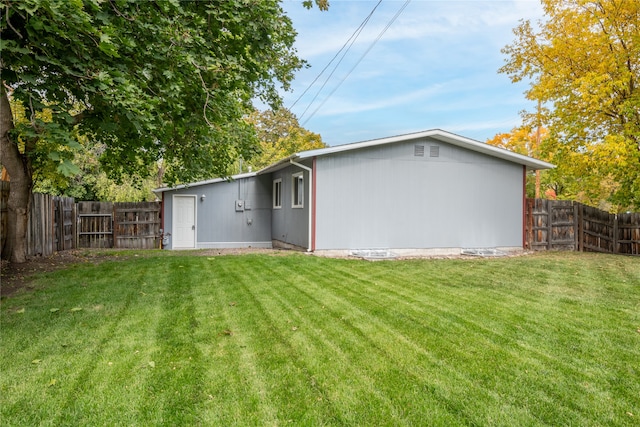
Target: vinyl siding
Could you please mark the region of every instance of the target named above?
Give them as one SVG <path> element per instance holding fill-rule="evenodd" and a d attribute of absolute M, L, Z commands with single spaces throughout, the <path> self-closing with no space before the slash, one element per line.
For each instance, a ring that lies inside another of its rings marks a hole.
<path fill-rule="evenodd" d="M 174 232 L 171 229 L 173 211 L 172 198 L 173 194 L 196 195 L 196 213 L 197 217 L 196 248 L 225 248 L 255 246 L 266 247 L 271 247 L 271 180 L 269 176 L 259 176 L 255 177 L 244 178 L 229 182 L 219 182 L 171 191 L 164 192 L 165 234 Z M 244 206 L 248 202 L 250 209 L 236 210 L 236 200 L 241 200 Z M 170 235 L 168 248 L 172 249 L 172 239 Z M 205 195 L 205 199 L 201 200 L 201 195 Z"/>
<path fill-rule="evenodd" d="M 302 248 L 307 248 L 309 244 L 308 237 L 309 213 L 309 202 L 311 194 L 309 186 L 309 176 L 308 172 L 296 166 L 292 165 L 273 173 L 270 180 L 282 179 L 282 208 L 272 210 L 272 239 L 292 245 L 298 246 Z M 302 172 L 303 172 L 304 185 L 303 208 L 292 208 L 292 197 L 293 175 Z"/>
<path fill-rule="evenodd" d="M 413 141 L 324 156 L 317 158 L 317 189 L 316 250 L 345 249 L 394 249 L 522 247 L 522 166 L 489 156 L 430 139 Z M 415 145 L 424 146 L 424 157 L 414 156 Z M 431 146 L 438 146 L 438 157 L 430 157 Z"/>

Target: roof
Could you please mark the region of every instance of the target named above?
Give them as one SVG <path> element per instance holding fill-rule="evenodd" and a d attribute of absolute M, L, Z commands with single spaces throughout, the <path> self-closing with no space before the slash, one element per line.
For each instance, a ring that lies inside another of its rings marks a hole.
<path fill-rule="evenodd" d="M 270 172 L 280 169 L 288 165 L 292 161 L 302 160 L 337 153 L 356 150 L 383 145 L 414 140 L 427 137 L 484 154 L 526 166 L 528 170 L 537 170 L 550 169 L 555 167 L 554 165 L 534 158 L 518 154 L 511 151 L 438 129 L 433 129 L 419 132 L 341 145 L 299 152 L 292 155 L 257 172 L 259 174 Z"/>
<path fill-rule="evenodd" d="M 383 145 L 414 140 L 427 137 L 450 144 L 518 164 L 526 166 L 527 170 L 539 170 L 555 168 L 555 165 L 534 158 L 518 154 L 511 151 L 458 135 L 438 129 L 434 129 L 419 132 L 347 144 L 299 152 L 291 155 L 256 172 L 235 175 L 228 178 L 219 178 L 171 187 L 156 188 L 153 193 L 161 193 L 165 191 L 198 186 L 219 182 L 245 178 L 272 172 L 288 166 L 291 162 L 343 152 L 351 151 Z"/>
<path fill-rule="evenodd" d="M 252 177 L 258 175 L 254 171 L 249 173 L 239 174 L 224 178 L 216 178 L 197 182 L 185 184 L 181 184 L 173 187 L 164 187 L 151 190 L 155 193 L 162 193 L 166 191 L 188 188 L 221 182 L 230 182 L 237 179 Z"/>

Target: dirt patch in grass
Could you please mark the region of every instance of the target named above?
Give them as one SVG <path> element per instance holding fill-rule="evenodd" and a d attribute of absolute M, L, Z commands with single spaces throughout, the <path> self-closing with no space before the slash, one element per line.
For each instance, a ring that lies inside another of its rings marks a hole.
<path fill-rule="evenodd" d="M 23 289 L 28 290 L 33 289 L 30 285 L 35 274 L 53 271 L 65 268 L 72 264 L 85 263 L 91 263 L 95 264 L 106 261 L 123 261 L 138 257 L 157 255 L 158 251 L 124 251 L 120 249 L 83 249 L 79 250 L 69 250 L 57 252 L 50 256 L 41 256 L 29 257 L 26 263 L 16 264 L 5 260 L 1 260 L 0 277 L 0 298 L 8 297 Z M 291 250 L 252 248 L 238 248 L 234 249 L 213 249 L 189 251 L 163 251 L 163 255 L 170 256 L 190 254 L 197 256 L 239 255 L 252 253 L 273 254 L 291 253 Z"/>
<path fill-rule="evenodd" d="M 29 283 L 32 281 L 34 275 L 45 272 L 53 271 L 67 267 L 68 265 L 76 263 L 90 262 L 86 255 L 74 250 L 57 252 L 50 256 L 42 257 L 44 256 L 30 257 L 25 263 L 17 264 L 4 260 L 1 261 L 0 281 L 0 297 L 4 298 L 12 295 L 22 289 L 30 289 Z"/>

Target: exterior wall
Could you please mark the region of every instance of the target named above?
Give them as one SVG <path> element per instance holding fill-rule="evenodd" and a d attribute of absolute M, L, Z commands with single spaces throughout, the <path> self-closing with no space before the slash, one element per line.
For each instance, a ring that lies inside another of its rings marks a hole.
<path fill-rule="evenodd" d="M 229 182 L 225 181 L 164 192 L 164 218 L 165 236 L 172 233 L 173 212 L 172 195 L 196 195 L 196 248 L 271 247 L 271 180 L 269 176 L 243 178 Z M 168 236 L 168 244 L 164 248 L 173 249 L 172 236 Z M 241 211 L 236 209 L 236 203 L 240 199 L 243 204 Z M 201 200 L 203 194 L 205 199 Z"/>
<path fill-rule="evenodd" d="M 277 241 L 304 248 L 308 248 L 309 242 L 308 232 L 309 228 L 309 210 L 311 194 L 309 186 L 310 181 L 308 172 L 295 165 L 291 165 L 281 170 L 272 173 L 270 181 L 270 189 L 269 194 L 272 195 L 273 180 L 282 179 L 282 208 L 272 210 L 272 231 L 271 238 Z M 304 183 L 304 202 L 302 208 L 292 208 L 293 175 L 303 171 Z"/>
<path fill-rule="evenodd" d="M 316 182 L 316 250 L 371 249 L 396 249 L 522 247 L 523 205 L 523 166 L 438 141 L 424 139 L 323 156 L 317 159 Z M 414 149 L 416 145 L 424 145 L 424 157 L 415 156 Z M 439 157 L 430 157 L 430 146 L 439 146 Z"/>

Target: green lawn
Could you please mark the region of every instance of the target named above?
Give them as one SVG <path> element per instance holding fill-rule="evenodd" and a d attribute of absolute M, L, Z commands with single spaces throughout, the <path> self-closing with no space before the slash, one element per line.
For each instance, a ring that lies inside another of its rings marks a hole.
<path fill-rule="evenodd" d="M 347 426 L 413 425 L 606 426 L 640 425 L 640 258 L 572 253 L 552 253 L 504 259 L 386 261 L 382 262 L 321 258 L 299 254 L 199 257 L 184 253 L 151 252 L 135 257 L 131 254 L 94 264 L 89 262 L 35 277 L 33 289 L 2 300 L 0 360 L 0 424 L 10 426 L 143 426 L 316 425 Z"/>

